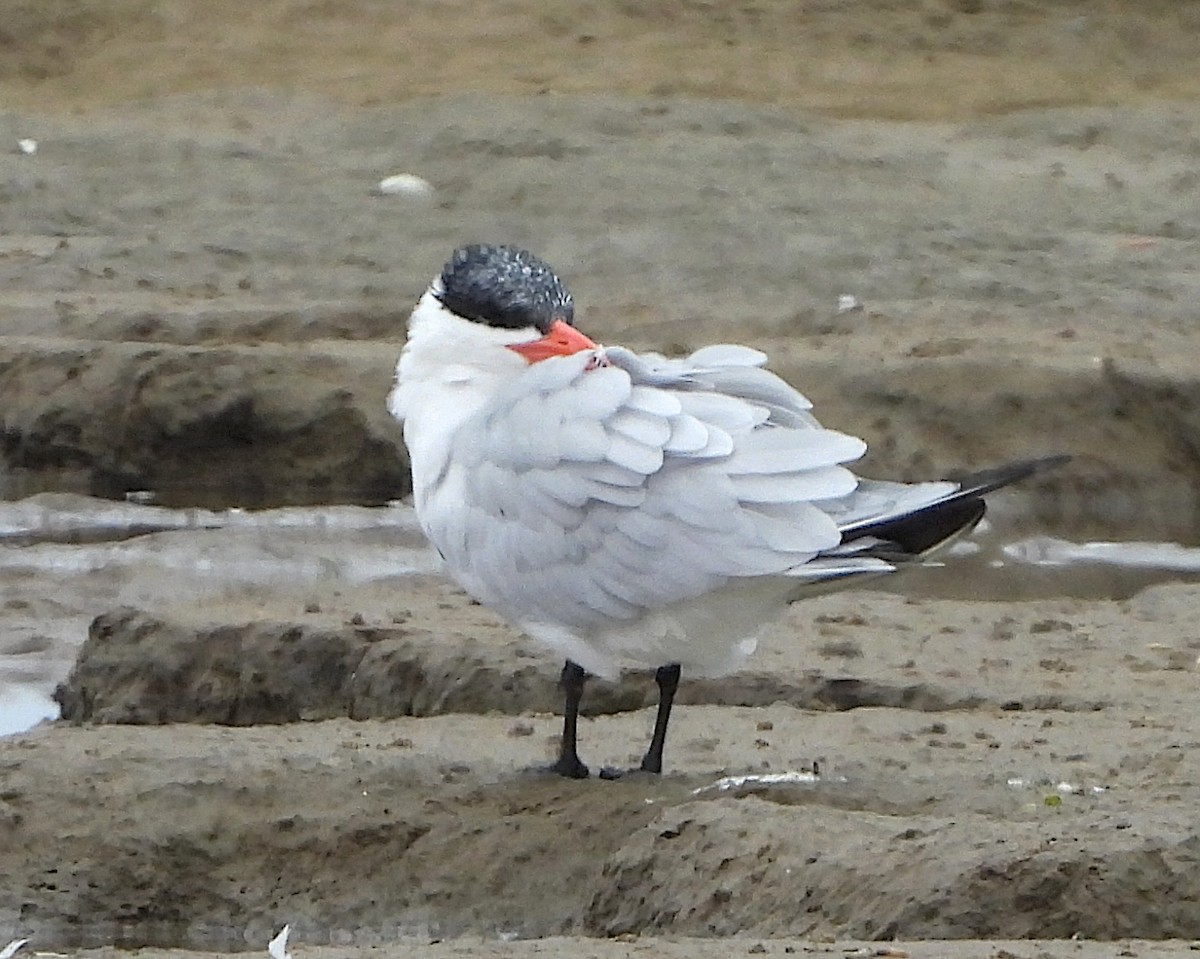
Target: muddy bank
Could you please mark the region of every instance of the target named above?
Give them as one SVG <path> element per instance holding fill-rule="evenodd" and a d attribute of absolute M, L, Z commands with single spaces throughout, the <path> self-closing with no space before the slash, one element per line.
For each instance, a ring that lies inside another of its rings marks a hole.
<path fill-rule="evenodd" d="M 460 715 L 385 723 L 322 723 L 239 729 L 206 726 L 46 729 L 3 749 L 6 897 L 5 923 L 55 947 L 106 943 L 236 949 L 259 943 L 286 920 L 309 942 L 379 942 L 404 936 L 662 933 L 888 937 L 1197 935 L 1190 890 L 1197 850 L 1190 818 L 1196 786 L 1173 743 L 1184 728 L 1131 727 L 1132 713 L 1104 712 L 1077 723 L 1054 713 L 930 714 L 886 709 L 815 715 L 773 705 L 751 710 L 705 707 L 682 709 L 672 774 L 660 781 L 566 783 L 526 771 L 530 753 L 545 752 L 555 723 L 548 717 L 490 719 Z M 820 784 L 725 793 L 705 789 L 728 767 L 785 770 L 819 750 L 825 758 Z M 622 760 L 647 731 L 650 713 L 596 719 L 585 727 L 591 756 Z"/>
<path fill-rule="evenodd" d="M 334 592 L 291 621 L 271 623 L 265 596 L 255 619 L 238 626 L 236 607 L 215 622 L 204 602 L 176 608 L 171 619 L 130 611 L 100 617 L 61 696 L 84 726 L 60 723 L 2 743 L 5 902 L 22 903 L 0 919 L 58 947 L 104 943 L 238 949 L 261 941 L 286 920 L 309 942 L 379 942 L 400 936 L 648 934 L 879 937 L 1195 937 L 1200 931 L 1188 888 L 1200 850 L 1190 817 L 1200 785 L 1188 760 L 1198 645 L 1191 632 L 1197 588 L 1163 585 L 1121 603 L 1058 599 L 1021 604 L 912 600 L 876 593 L 845 594 L 800 604 L 766 638 L 753 670 L 718 683 L 684 683 L 665 778 L 567 783 L 535 772 L 555 748 L 554 664 L 435 579 L 387 586 L 393 609 L 362 603 L 380 584 Z M 589 691 L 582 749 L 593 766 L 636 762 L 652 721 L 650 682 L 642 677 Z M 811 771 L 820 779 L 714 789 L 721 776 Z M 391 719 L 306 721 L 355 711 Z M 174 725 L 92 725 L 112 721 Z"/>
<path fill-rule="evenodd" d="M 811 394 L 823 418 L 870 439 L 870 470 L 912 478 L 1044 451 L 1073 451 L 1078 466 L 1043 483 L 1038 517 L 1059 532 L 1196 538 L 1200 422 L 1190 342 L 1200 240 L 1200 171 L 1194 153 L 1200 114 L 1188 106 L 1042 111 L 951 126 L 829 121 L 764 107 L 658 99 L 453 97 L 352 111 L 306 95 L 202 94 L 140 103 L 81 122 L 9 113 L 4 123 L 43 136 L 37 155 L 0 155 L 7 200 L 0 208 L 0 302 L 7 320 L 0 346 L 0 454 L 10 495 L 49 486 L 110 495 L 149 488 L 173 503 L 384 502 L 408 489 L 399 431 L 382 410 L 409 305 L 455 245 L 469 239 L 504 239 L 537 248 L 567 276 L 579 302 L 581 324 L 598 339 L 675 352 L 734 337 L 769 351 L 774 367 Z M 438 190 L 432 199 L 374 195 L 377 180 L 400 169 L 426 175 Z M 841 295 L 853 295 L 863 308 L 837 313 Z"/>
<path fill-rule="evenodd" d="M 122 343 L 11 339 L 0 345 L 0 392 L 11 400 L 5 412 L 0 451 L 7 463 L 7 491 L 41 487 L 77 489 L 117 499 L 132 491 L 152 491 L 159 501 L 191 506 L 278 505 L 299 502 L 385 502 L 408 492 L 407 460 L 397 426 L 384 407 L 392 363 L 363 356 L 350 359 L 333 350 L 316 353 L 295 349 L 169 348 Z M 364 367 L 375 373 L 363 388 Z"/>

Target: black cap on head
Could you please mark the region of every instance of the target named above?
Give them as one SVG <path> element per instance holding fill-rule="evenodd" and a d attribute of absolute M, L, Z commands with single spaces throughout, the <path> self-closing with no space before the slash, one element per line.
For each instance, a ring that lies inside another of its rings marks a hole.
<path fill-rule="evenodd" d="M 464 318 L 503 328 L 514 329 L 531 326 L 546 334 L 554 320 L 573 321 L 573 300 L 563 283 L 545 263 L 527 251 L 504 245 L 474 244 L 457 249 L 442 271 L 440 301 L 452 312 Z"/>

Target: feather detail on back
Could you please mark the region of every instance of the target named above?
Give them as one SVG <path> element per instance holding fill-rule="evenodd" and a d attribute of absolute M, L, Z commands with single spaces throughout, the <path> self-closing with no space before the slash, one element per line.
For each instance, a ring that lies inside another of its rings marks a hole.
<path fill-rule="evenodd" d="M 759 367 L 763 355 L 744 348 L 719 346 L 687 361 L 666 361 L 611 349 L 600 367 L 583 354 L 545 360 L 504 384 L 456 431 L 438 488 L 426 497 L 421 522 L 469 591 L 518 623 L 547 620 L 580 631 L 603 630 L 612 617 L 627 618 L 690 600 L 734 578 L 788 575 L 842 541 L 835 520 L 816 504 L 848 495 L 858 482 L 844 464 L 863 454 L 863 441 L 821 427 L 807 414 L 808 400 Z"/>

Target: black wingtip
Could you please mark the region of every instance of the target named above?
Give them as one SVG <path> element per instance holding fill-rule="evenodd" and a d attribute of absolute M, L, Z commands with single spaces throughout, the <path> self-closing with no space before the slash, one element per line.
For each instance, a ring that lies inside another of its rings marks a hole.
<path fill-rule="evenodd" d="M 894 545 L 902 556 L 920 557 L 970 531 L 983 517 L 986 511 L 985 494 L 1062 466 L 1071 460 L 1070 455 L 1055 455 L 1047 457 L 1020 461 L 966 475 L 955 480 L 961 488 L 945 498 L 912 512 L 848 530 L 843 534 L 843 543 L 866 536 L 875 537 Z"/>
<path fill-rule="evenodd" d="M 958 477 L 949 477 L 960 484 L 959 498 L 971 496 L 981 496 L 995 490 L 1061 467 L 1073 458 L 1065 453 L 1041 458 L 1018 461 Z"/>
<path fill-rule="evenodd" d="M 843 541 L 871 536 L 891 545 L 875 549 L 874 554 L 897 561 L 910 560 L 923 556 L 972 530 L 982 519 L 986 511 L 986 504 L 981 495 L 966 497 L 954 497 L 913 512 L 860 529 L 844 537 Z"/>

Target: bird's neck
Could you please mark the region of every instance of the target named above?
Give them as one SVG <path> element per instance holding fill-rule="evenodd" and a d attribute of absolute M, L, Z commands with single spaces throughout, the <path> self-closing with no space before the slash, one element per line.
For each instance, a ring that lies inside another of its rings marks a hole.
<path fill-rule="evenodd" d="M 414 494 L 419 504 L 425 490 L 436 481 L 444 470 L 453 438 L 461 426 L 478 412 L 505 383 L 526 369 L 525 360 L 496 341 L 498 331 L 451 314 L 428 292 L 419 302 L 410 320 L 408 338 L 397 366 L 396 384 L 389 398 L 389 410 L 403 422 L 405 442 L 408 447 L 413 474 Z"/>

